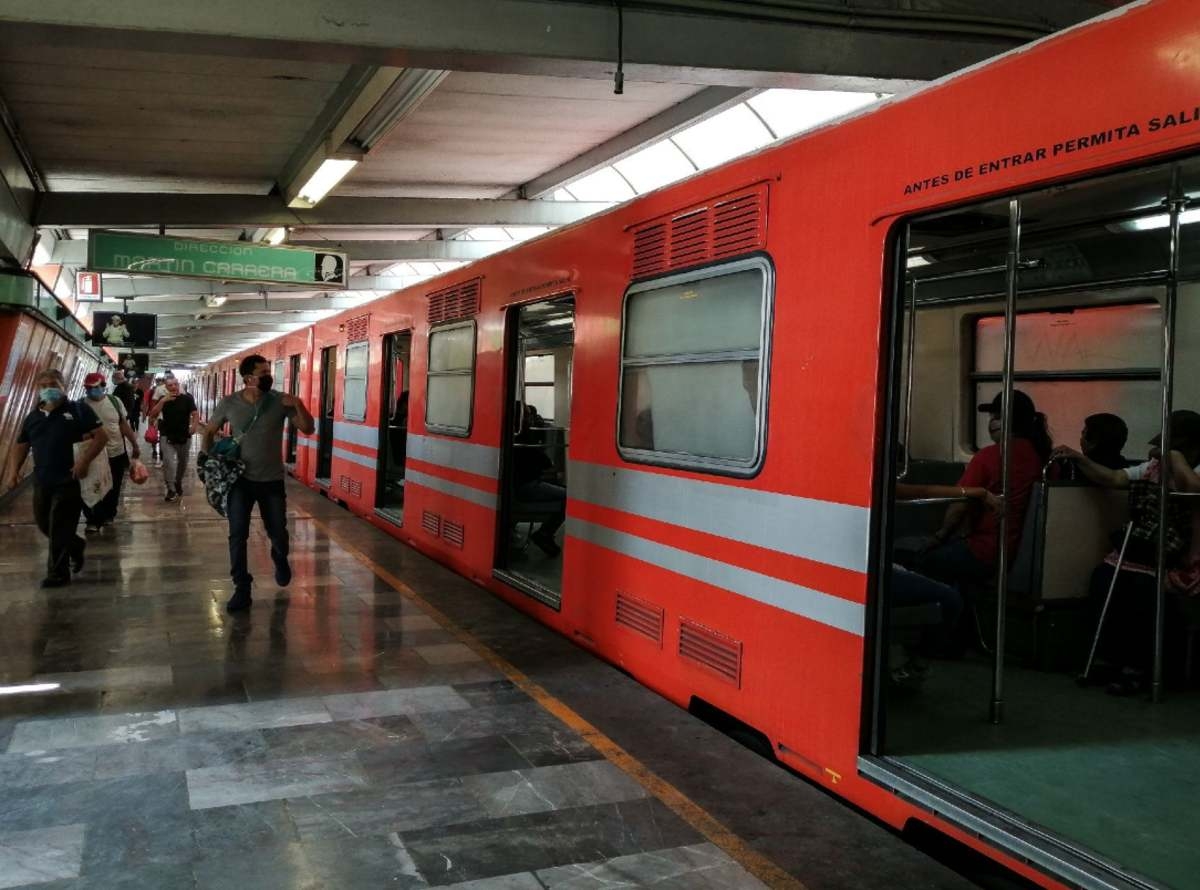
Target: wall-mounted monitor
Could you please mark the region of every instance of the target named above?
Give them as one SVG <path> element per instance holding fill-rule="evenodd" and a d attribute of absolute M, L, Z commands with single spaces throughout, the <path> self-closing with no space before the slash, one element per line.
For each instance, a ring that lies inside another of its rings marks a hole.
<path fill-rule="evenodd" d="M 121 350 L 152 349 L 156 347 L 157 331 L 157 316 L 150 314 L 120 313 L 112 312 L 94 312 L 92 340 L 95 345 L 112 347 Z"/>
<path fill-rule="evenodd" d="M 131 373 L 136 377 L 140 377 L 146 374 L 149 364 L 149 354 L 145 353 L 120 353 L 118 359 L 118 368 L 127 373 Z"/>

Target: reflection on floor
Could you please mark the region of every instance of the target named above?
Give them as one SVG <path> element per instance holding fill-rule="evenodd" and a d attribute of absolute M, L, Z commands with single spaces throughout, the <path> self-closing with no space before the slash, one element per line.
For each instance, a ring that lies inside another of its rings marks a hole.
<path fill-rule="evenodd" d="M 988 722 L 992 664 L 981 659 L 956 662 L 934 661 L 931 675 L 918 694 L 893 699 L 888 711 L 888 751 L 903 761 L 995 803 L 1134 870 L 1173 887 L 1193 887 L 1200 872 L 1200 847 L 1195 838 L 1196 809 L 1200 796 L 1200 692 L 1174 692 L 1162 703 L 1108 696 L 1102 688 L 1079 689 L 1070 676 L 1009 667 L 1006 672 L 1006 711 L 1003 726 Z"/>
<path fill-rule="evenodd" d="M 518 523 L 513 534 L 509 554 L 509 569 L 512 573 L 527 578 L 540 586 L 556 593 L 561 591 L 563 557 L 561 552 L 552 556 L 547 554 L 533 541 L 529 539 L 530 523 Z M 561 528 L 554 538 L 561 549 L 563 542 L 564 532 Z"/>
<path fill-rule="evenodd" d="M 129 489 L 117 527 L 89 541 L 87 564 L 72 586 L 58 590 L 39 590 L 45 545 L 30 520 L 28 493 L 0 514 L 5 546 L 0 553 L 0 798 L 0 887 L 44 886 L 56 890 L 275 888 L 422 888 L 480 881 L 477 887 L 532 888 L 577 886 L 576 881 L 671 888 L 763 888 L 758 882 L 575 733 L 544 710 L 422 610 L 322 532 L 302 505 L 327 513 L 346 536 L 379 536 L 379 532 L 295 488 L 291 504 L 295 580 L 286 592 L 274 587 L 261 526 L 254 524 L 251 568 L 258 579 L 252 613 L 232 620 L 221 608 L 228 595 L 226 524 L 191 490 L 180 503 L 164 504 L 159 484 Z M 427 580 L 439 569 L 412 555 Z M 392 560 L 409 561 L 399 547 L 388 545 Z"/>

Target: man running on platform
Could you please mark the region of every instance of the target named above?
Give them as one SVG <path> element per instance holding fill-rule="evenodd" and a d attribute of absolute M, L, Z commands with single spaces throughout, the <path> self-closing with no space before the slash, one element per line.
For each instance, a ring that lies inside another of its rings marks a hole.
<path fill-rule="evenodd" d="M 283 588 L 291 582 L 291 570 L 288 562 L 289 540 L 286 525 L 285 473 L 282 453 L 284 420 L 289 419 L 302 433 L 311 434 L 315 428 L 313 418 L 301 400 L 292 395 L 273 392 L 270 361 L 259 355 L 251 355 L 240 362 L 239 371 L 245 388 L 224 398 L 216 407 L 204 432 L 202 449 L 209 454 L 218 431 L 226 422 L 236 443 L 237 455 L 245 465 L 245 471 L 229 492 L 227 509 L 231 574 L 235 590 L 226 607 L 230 613 L 250 608 L 253 578 L 247 568 L 247 542 L 253 508 L 256 502 L 270 541 L 276 583 Z"/>

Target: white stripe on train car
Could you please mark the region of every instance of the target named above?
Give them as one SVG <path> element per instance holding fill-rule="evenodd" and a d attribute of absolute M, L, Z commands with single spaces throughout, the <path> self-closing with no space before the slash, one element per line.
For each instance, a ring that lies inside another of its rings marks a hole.
<path fill-rule="evenodd" d="M 336 457 L 338 457 L 371 469 L 377 469 L 378 461 L 376 457 L 370 456 L 365 456 L 339 447 L 335 445 L 332 449 L 332 454 Z"/>
<path fill-rule="evenodd" d="M 799 557 L 864 573 L 868 567 L 869 509 L 709 481 L 571 460 L 568 466 L 568 496 L 573 499 Z"/>
<path fill-rule="evenodd" d="M 407 456 L 424 462 L 471 473 L 489 478 L 496 479 L 499 475 L 499 448 L 460 441 L 441 437 L 425 436 L 409 433 L 407 437 Z"/>
<path fill-rule="evenodd" d="M 426 474 L 409 468 L 406 472 L 405 477 L 406 484 L 414 484 L 435 490 L 448 495 L 469 501 L 492 510 L 497 509 L 497 498 L 495 494 L 483 491 L 458 483 L 438 477 Z"/>
<path fill-rule="evenodd" d="M 334 421 L 334 438 L 349 443 L 372 450 L 377 452 L 379 441 L 379 428 L 359 424 L 340 421 Z"/>
<path fill-rule="evenodd" d="M 864 634 L 865 607 L 861 604 L 736 566 L 573 517 L 567 517 L 567 535 L 623 555 L 784 610 L 857 636 Z"/>

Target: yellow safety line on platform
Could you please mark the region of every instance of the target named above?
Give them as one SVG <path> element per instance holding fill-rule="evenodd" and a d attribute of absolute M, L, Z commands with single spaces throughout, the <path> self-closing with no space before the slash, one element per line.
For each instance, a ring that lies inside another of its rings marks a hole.
<path fill-rule="evenodd" d="M 661 778 L 578 713 L 466 630 L 395 575 L 377 563 L 359 547 L 349 543 L 323 520 L 310 515 L 311 520 L 342 548 L 371 568 L 375 575 L 418 604 L 448 631 L 497 669 L 542 707 L 581 735 L 609 761 L 625 772 L 717 847 L 721 849 L 748 872 L 770 887 L 782 890 L 806 890 L 805 885 L 765 856 L 754 850 L 736 834 L 673 785 Z"/>

